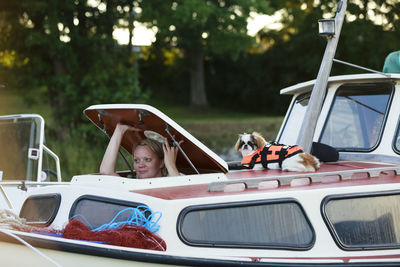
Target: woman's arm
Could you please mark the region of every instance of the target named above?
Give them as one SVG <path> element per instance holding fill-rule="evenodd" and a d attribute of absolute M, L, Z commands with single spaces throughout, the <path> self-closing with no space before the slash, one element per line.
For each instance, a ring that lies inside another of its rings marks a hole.
<path fill-rule="evenodd" d="M 122 138 L 126 131 L 141 131 L 140 129 L 127 125 L 118 123 L 114 132 L 111 138 L 104 155 L 99 169 L 99 173 L 105 175 L 111 175 L 118 176 L 118 175 L 115 171 L 116 160 L 121 142 Z"/>

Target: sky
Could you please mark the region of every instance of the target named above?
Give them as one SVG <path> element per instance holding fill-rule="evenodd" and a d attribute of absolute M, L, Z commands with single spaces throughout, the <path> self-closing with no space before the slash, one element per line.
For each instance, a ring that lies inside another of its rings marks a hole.
<path fill-rule="evenodd" d="M 247 27 L 249 35 L 254 36 L 261 29 L 266 26 L 270 28 L 278 28 L 282 25 L 278 22 L 280 15 L 278 12 L 273 15 L 269 15 L 259 14 L 253 12 L 248 20 L 248 25 Z M 137 46 L 150 46 L 155 40 L 156 28 L 150 29 L 145 26 L 145 25 L 135 21 L 134 23 L 133 44 Z M 113 33 L 114 38 L 121 44 L 127 44 L 129 40 L 129 33 L 128 29 L 123 29 L 116 29 Z"/>

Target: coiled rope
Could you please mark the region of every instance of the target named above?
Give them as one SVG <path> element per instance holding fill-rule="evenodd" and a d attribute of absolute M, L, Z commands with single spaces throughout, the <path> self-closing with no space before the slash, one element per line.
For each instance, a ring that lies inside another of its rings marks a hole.
<path fill-rule="evenodd" d="M 104 230 L 111 230 L 116 229 L 122 227 L 126 225 L 132 225 L 141 226 L 149 230 L 154 233 L 158 231 L 160 227 L 158 223 L 162 216 L 161 212 L 153 212 L 149 207 L 141 205 L 135 208 L 127 208 L 122 210 L 118 212 L 110 222 L 92 230 L 92 231 L 96 232 Z M 117 221 L 118 217 L 122 214 L 129 211 L 132 212 L 127 219 L 122 221 Z M 146 216 L 146 213 L 150 215 Z"/>
<path fill-rule="evenodd" d="M 0 228 L 4 229 L 13 230 L 19 230 L 29 228 L 30 226 L 26 224 L 26 220 L 22 218 L 19 217 L 11 211 L 6 209 L 2 209 L 1 211 L 0 209 Z"/>
<path fill-rule="evenodd" d="M 40 251 L 18 236 L 8 231 L 9 230 L 24 230 L 22 231 L 33 230 L 37 227 L 32 227 L 26 224 L 26 220 L 15 215 L 12 211 L 5 209 L 0 210 L 0 232 L 13 238 L 17 240 L 27 247 L 31 249 L 40 256 L 56 266 L 61 267 L 63 266 L 58 263 L 51 258 Z"/>

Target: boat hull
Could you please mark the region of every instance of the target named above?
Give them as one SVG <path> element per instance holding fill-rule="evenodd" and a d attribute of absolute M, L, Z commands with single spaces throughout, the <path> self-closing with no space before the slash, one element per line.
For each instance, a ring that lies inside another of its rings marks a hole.
<path fill-rule="evenodd" d="M 118 247 L 100 245 L 77 241 L 64 240 L 59 238 L 40 238 L 32 236 L 18 235 L 23 240 L 33 246 L 46 256 L 41 255 L 14 238 L 1 232 L 0 235 L 0 253 L 2 266 L 27 266 L 34 267 L 53 266 L 57 264 L 60 266 L 94 266 L 98 267 L 107 266 L 276 266 L 368 266 L 400 266 L 400 254 L 385 255 L 364 257 L 336 258 L 309 258 L 305 257 L 297 258 L 277 258 L 270 255 L 260 258 L 247 258 L 233 257 L 236 259 L 220 259 L 216 258 L 175 256 L 166 254 L 158 253 L 135 251 Z"/>

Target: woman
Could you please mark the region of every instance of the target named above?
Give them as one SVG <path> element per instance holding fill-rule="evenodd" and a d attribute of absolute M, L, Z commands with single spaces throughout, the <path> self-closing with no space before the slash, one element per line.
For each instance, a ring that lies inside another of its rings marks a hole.
<path fill-rule="evenodd" d="M 171 147 L 168 143 L 166 138 L 163 144 L 151 139 L 144 139 L 134 146 L 133 151 L 134 168 L 136 173 L 136 178 L 150 178 L 168 176 L 176 176 L 180 175 L 176 165 L 176 159 L 178 151 L 178 147 Z M 118 123 L 109 143 L 100 166 L 100 174 L 119 176 L 115 171 L 115 166 L 118 153 L 122 138 L 126 131 L 141 131 L 143 130 L 127 125 Z"/>

